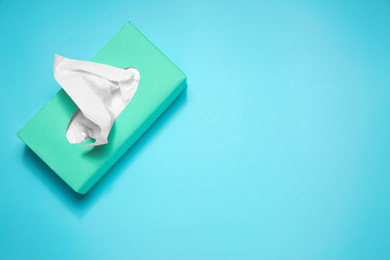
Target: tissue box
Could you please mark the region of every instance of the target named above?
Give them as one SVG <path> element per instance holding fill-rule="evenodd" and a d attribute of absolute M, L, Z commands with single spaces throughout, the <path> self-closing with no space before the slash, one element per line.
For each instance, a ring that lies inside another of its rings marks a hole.
<path fill-rule="evenodd" d="M 65 133 L 69 122 L 77 107 L 68 95 L 61 89 L 17 134 L 40 158 L 76 192 L 84 194 L 102 177 L 155 121 L 187 86 L 185 74 L 181 71 L 142 34 L 132 24 L 128 23 L 90 60 L 92 61 L 122 68 L 133 67 L 140 71 L 141 79 L 135 96 L 115 121 L 108 139 L 108 144 L 92 148 L 82 146 L 93 142 L 93 140 L 78 144 L 70 144 L 66 138 Z"/>

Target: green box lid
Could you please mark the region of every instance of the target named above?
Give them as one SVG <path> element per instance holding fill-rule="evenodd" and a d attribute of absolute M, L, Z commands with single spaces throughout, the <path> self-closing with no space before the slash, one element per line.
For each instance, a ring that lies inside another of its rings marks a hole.
<path fill-rule="evenodd" d="M 140 32 L 131 23 L 126 23 L 122 29 L 93 57 L 91 61 L 122 68 L 133 67 L 140 71 L 141 79 L 135 96 L 115 121 L 108 139 L 108 144 L 92 148 L 83 146 L 94 141 L 90 140 L 79 144 L 70 144 L 65 135 L 68 124 L 77 107 L 65 91 L 61 89 L 16 135 L 28 146 L 57 174 L 75 191 L 82 194 L 87 193 L 93 186 L 120 158 L 155 121 L 187 86 L 185 74 L 178 69 L 171 61 Z"/>

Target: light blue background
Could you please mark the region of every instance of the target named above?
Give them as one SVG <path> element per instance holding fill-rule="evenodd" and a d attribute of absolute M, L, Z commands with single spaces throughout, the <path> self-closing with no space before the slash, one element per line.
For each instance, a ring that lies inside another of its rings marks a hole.
<path fill-rule="evenodd" d="M 0 204 L 0 259 L 390 259 L 390 1 L 217 1 L 26 1 L 0 0 L 0 107 L 1 111 Z M 60 88 L 53 78 L 52 64 L 55 53 L 71 58 L 89 60 L 127 21 L 131 22 L 168 56 L 188 77 L 188 89 L 85 197 L 75 194 L 32 152 L 17 138 L 16 133 Z"/>

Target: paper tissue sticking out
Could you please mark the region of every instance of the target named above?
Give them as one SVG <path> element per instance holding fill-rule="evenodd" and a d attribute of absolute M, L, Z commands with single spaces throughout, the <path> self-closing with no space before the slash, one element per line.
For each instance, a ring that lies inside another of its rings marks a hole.
<path fill-rule="evenodd" d="M 136 92 L 140 79 L 140 74 L 138 70 L 134 68 L 123 69 L 103 64 L 92 62 L 68 59 L 59 55 L 55 55 L 54 64 L 54 76 L 57 81 L 78 107 L 76 111 L 73 115 L 66 131 L 66 137 L 70 143 L 81 143 L 91 138 L 95 139 L 95 143 L 88 144 L 84 147 L 92 146 L 96 146 L 108 143 L 107 139 L 115 120 L 131 100 Z"/>

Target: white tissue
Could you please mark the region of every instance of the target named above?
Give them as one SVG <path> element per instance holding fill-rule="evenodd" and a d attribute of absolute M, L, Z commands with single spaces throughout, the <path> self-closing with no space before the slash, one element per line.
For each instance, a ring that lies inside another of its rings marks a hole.
<path fill-rule="evenodd" d="M 140 74 L 138 70 L 134 68 L 121 69 L 116 67 L 92 62 L 68 59 L 59 55 L 55 55 L 54 64 L 54 77 L 78 107 L 70 121 L 66 133 L 66 137 L 70 143 L 80 143 L 92 138 L 96 141 L 84 147 L 96 146 L 108 143 L 107 139 L 115 120 L 134 96 L 138 86 L 140 78 Z"/>

